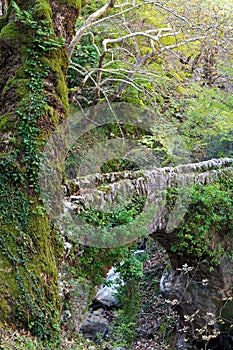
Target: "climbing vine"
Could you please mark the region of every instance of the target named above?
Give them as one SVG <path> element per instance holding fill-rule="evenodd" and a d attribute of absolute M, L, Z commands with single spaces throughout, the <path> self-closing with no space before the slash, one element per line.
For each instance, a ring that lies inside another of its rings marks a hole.
<path fill-rule="evenodd" d="M 43 63 L 42 58 L 46 53 L 59 48 L 63 46 L 63 39 L 60 37 L 56 38 L 56 37 L 48 19 L 39 21 L 34 20 L 33 13 L 37 10 L 36 5 L 30 12 L 20 10 L 16 3 L 13 2 L 13 6 L 15 10 L 20 23 L 24 25 L 28 30 L 32 31 L 33 40 L 31 46 L 27 50 L 27 54 L 24 71 L 28 81 L 26 85 L 29 92 L 29 96 L 23 99 L 19 107 L 16 112 L 20 118 L 21 124 L 19 127 L 19 135 L 21 136 L 22 144 L 22 149 L 18 152 L 24 152 L 23 163 L 25 167 L 25 175 L 26 181 L 29 187 L 37 187 L 38 179 L 38 169 L 40 162 L 42 142 L 39 137 L 41 131 L 38 127 L 38 122 L 43 115 L 46 114 L 48 100 L 45 90 L 45 85 L 44 81 L 48 76 L 50 72 L 49 66 Z"/>

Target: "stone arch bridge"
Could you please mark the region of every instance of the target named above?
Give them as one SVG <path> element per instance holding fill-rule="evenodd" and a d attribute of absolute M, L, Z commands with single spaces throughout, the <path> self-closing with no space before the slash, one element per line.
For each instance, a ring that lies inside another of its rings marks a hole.
<path fill-rule="evenodd" d="M 150 234 L 162 229 L 166 229 L 166 231 L 171 231 L 173 226 L 177 223 L 171 223 L 171 219 L 175 220 L 175 218 L 169 218 L 170 222 L 167 221 L 167 203 L 163 201 L 161 206 L 161 200 L 165 191 L 170 188 L 185 189 L 190 189 L 194 184 L 199 184 L 204 186 L 215 181 L 221 176 L 233 174 L 233 158 L 224 158 L 222 159 L 214 159 L 197 163 L 193 163 L 181 165 L 174 167 L 154 168 L 150 170 L 127 171 L 103 174 L 92 174 L 72 180 L 67 180 L 65 186 L 66 198 L 65 205 L 71 209 L 76 209 L 83 204 L 87 207 L 97 207 L 102 210 L 122 198 L 126 201 L 133 196 L 145 196 L 151 202 L 155 202 L 159 208 L 157 210 L 156 219 L 148 229 Z"/>

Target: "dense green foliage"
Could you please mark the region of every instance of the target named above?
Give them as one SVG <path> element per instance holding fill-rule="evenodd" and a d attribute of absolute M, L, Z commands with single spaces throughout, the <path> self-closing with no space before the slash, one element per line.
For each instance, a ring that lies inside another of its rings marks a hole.
<path fill-rule="evenodd" d="M 191 199 L 187 213 L 181 226 L 175 230 L 175 244 L 172 245 L 171 249 L 183 258 L 186 263 L 190 263 L 208 259 L 211 271 L 214 265 L 218 265 L 224 256 L 230 256 L 232 260 L 232 247 L 227 243 L 232 241 L 233 223 L 232 211 L 233 205 L 233 185 L 232 176 L 230 173 L 228 177 L 222 178 L 217 182 L 204 186 L 197 185 L 190 192 Z M 171 203 L 175 194 L 170 191 L 169 196 Z"/>
<path fill-rule="evenodd" d="M 90 223 L 98 227 L 112 227 L 126 224 L 134 220 L 135 217 L 142 211 L 145 199 L 142 195 L 141 197 L 133 198 L 135 199 L 128 202 L 129 203 L 124 203 L 124 207 L 114 211 L 110 212 L 105 212 L 94 209 L 84 208 L 80 215 L 80 219 L 85 222 Z"/>

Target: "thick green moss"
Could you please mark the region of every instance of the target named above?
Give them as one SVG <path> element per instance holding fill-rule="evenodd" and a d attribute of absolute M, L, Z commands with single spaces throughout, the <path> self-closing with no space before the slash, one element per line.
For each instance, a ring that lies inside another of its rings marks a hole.
<path fill-rule="evenodd" d="M 58 294 L 58 275 L 57 264 L 56 259 L 60 257 L 61 251 L 60 252 L 61 246 L 58 242 L 54 244 L 57 239 L 54 234 L 51 230 L 49 222 L 47 217 L 40 212 L 40 206 L 36 206 L 31 209 L 31 213 L 29 225 L 30 236 L 33 241 L 34 248 L 34 252 L 32 256 L 31 261 L 28 266 L 29 271 L 38 279 L 38 293 L 41 293 L 43 298 L 41 301 L 43 305 L 40 307 L 46 307 L 45 303 L 49 301 L 52 302 L 54 310 L 60 310 L 60 300 Z M 54 321 L 58 322 L 58 319 L 54 320 Z"/>
<path fill-rule="evenodd" d="M 68 91 L 64 75 L 63 69 L 65 68 L 65 63 L 66 65 L 67 61 L 68 60 L 62 61 L 63 58 L 61 52 L 60 54 L 56 51 L 58 55 L 56 58 L 51 59 L 51 57 L 49 58 L 42 58 L 42 62 L 50 68 L 52 73 L 54 76 L 54 80 L 55 91 L 62 104 L 65 108 L 66 112 L 68 113 L 69 106 L 68 105 Z M 60 51 L 63 50 L 62 48 Z"/>
<path fill-rule="evenodd" d="M 63 104 L 67 111 L 68 109 L 68 95 L 66 83 L 64 77 L 61 78 L 61 75 L 57 81 L 56 87 L 56 91 L 61 100 Z"/>
<path fill-rule="evenodd" d="M 0 132 L 4 132 L 11 131 L 12 129 L 12 127 L 14 123 L 15 119 L 11 114 L 7 113 L 7 114 L 1 116 L 0 119 Z"/>
<path fill-rule="evenodd" d="M 68 63 L 68 54 L 66 49 L 64 48 L 59 49 L 61 50 L 52 51 L 49 56 L 50 61 L 51 60 L 54 60 L 60 64 L 61 69 L 64 75 L 65 74 L 67 73 Z"/>
<path fill-rule="evenodd" d="M 27 87 L 26 86 L 27 82 L 28 84 L 28 79 L 21 79 L 17 77 L 17 73 L 16 76 L 14 78 L 10 78 L 4 88 L 2 92 L 2 97 L 4 97 L 10 90 L 14 89 L 16 93 L 16 97 L 22 98 L 26 98 L 29 92 Z"/>
<path fill-rule="evenodd" d="M 0 301 L 0 312 L 3 317 L 3 321 L 4 320 L 6 321 L 8 318 L 9 310 L 6 300 L 4 300 L 4 299 Z M 0 326 L 3 326 L 3 324 L 0 319 Z"/>
<path fill-rule="evenodd" d="M 20 327 L 29 328 L 34 334 L 43 339 L 47 340 L 56 338 L 57 329 L 54 328 L 59 322 L 60 300 L 58 292 L 58 272 L 57 263 L 61 254 L 62 247 L 51 228 L 48 219 L 41 210 L 37 200 L 33 200 L 31 205 L 23 209 L 26 211 L 17 216 L 12 224 L 5 224 L 1 226 L 0 274 L 0 323 L 9 322 L 16 322 Z M 28 220 L 28 228 L 23 230 L 24 220 Z"/>
<path fill-rule="evenodd" d="M 9 321 L 12 314 L 14 314 L 16 308 L 15 303 L 15 298 L 17 297 L 18 291 L 17 283 L 16 282 L 14 276 L 12 272 L 12 267 L 7 258 L 6 256 L 0 255 L 0 324 L 4 324 L 4 323 Z"/>
<path fill-rule="evenodd" d="M 82 5 L 82 0 L 59 0 L 59 3 L 62 5 L 71 6 L 78 10 L 80 10 Z"/>
<path fill-rule="evenodd" d="M 15 96 L 17 100 L 24 99 L 28 97 L 29 97 L 29 92 L 27 86 L 26 88 L 26 84 L 28 84 L 28 79 L 24 79 L 18 80 L 16 78 L 15 83 L 17 83 L 15 92 Z"/>
<path fill-rule="evenodd" d="M 51 7 L 48 2 L 49 1 L 43 0 L 37 0 L 35 8 L 34 13 L 35 18 L 39 19 L 48 20 L 52 27 L 52 20 L 51 22 L 52 15 L 52 11 Z"/>
<path fill-rule="evenodd" d="M 53 107 L 47 106 L 46 110 L 47 109 L 48 116 L 52 121 L 54 125 L 58 125 L 59 123 L 60 117 L 58 113 L 57 114 Z M 46 140 L 47 139 L 43 140 L 46 141 Z"/>
<path fill-rule="evenodd" d="M 18 30 L 15 22 L 10 22 L 10 23 L 4 26 L 1 31 L 0 36 L 0 40 L 8 40 L 12 43 L 11 44 L 15 42 L 15 41 L 19 39 L 20 34 Z"/>

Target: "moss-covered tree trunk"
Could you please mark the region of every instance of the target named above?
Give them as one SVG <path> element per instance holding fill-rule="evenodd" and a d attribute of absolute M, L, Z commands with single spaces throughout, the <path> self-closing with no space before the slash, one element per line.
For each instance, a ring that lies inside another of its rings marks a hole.
<path fill-rule="evenodd" d="M 29 329 L 36 335 L 47 340 L 52 339 L 56 336 L 59 318 L 60 304 L 58 292 L 57 273 L 57 266 L 61 249 L 55 231 L 51 226 L 44 210 L 40 197 L 38 182 L 38 170 L 41 152 L 44 143 L 52 131 L 68 115 L 68 100 L 66 82 L 66 75 L 68 63 L 67 48 L 74 32 L 75 23 L 80 7 L 80 0 L 27 0 L 8 1 L 8 8 L 4 16 L 0 18 L 0 137 L 0 326 L 6 323 Z"/>

